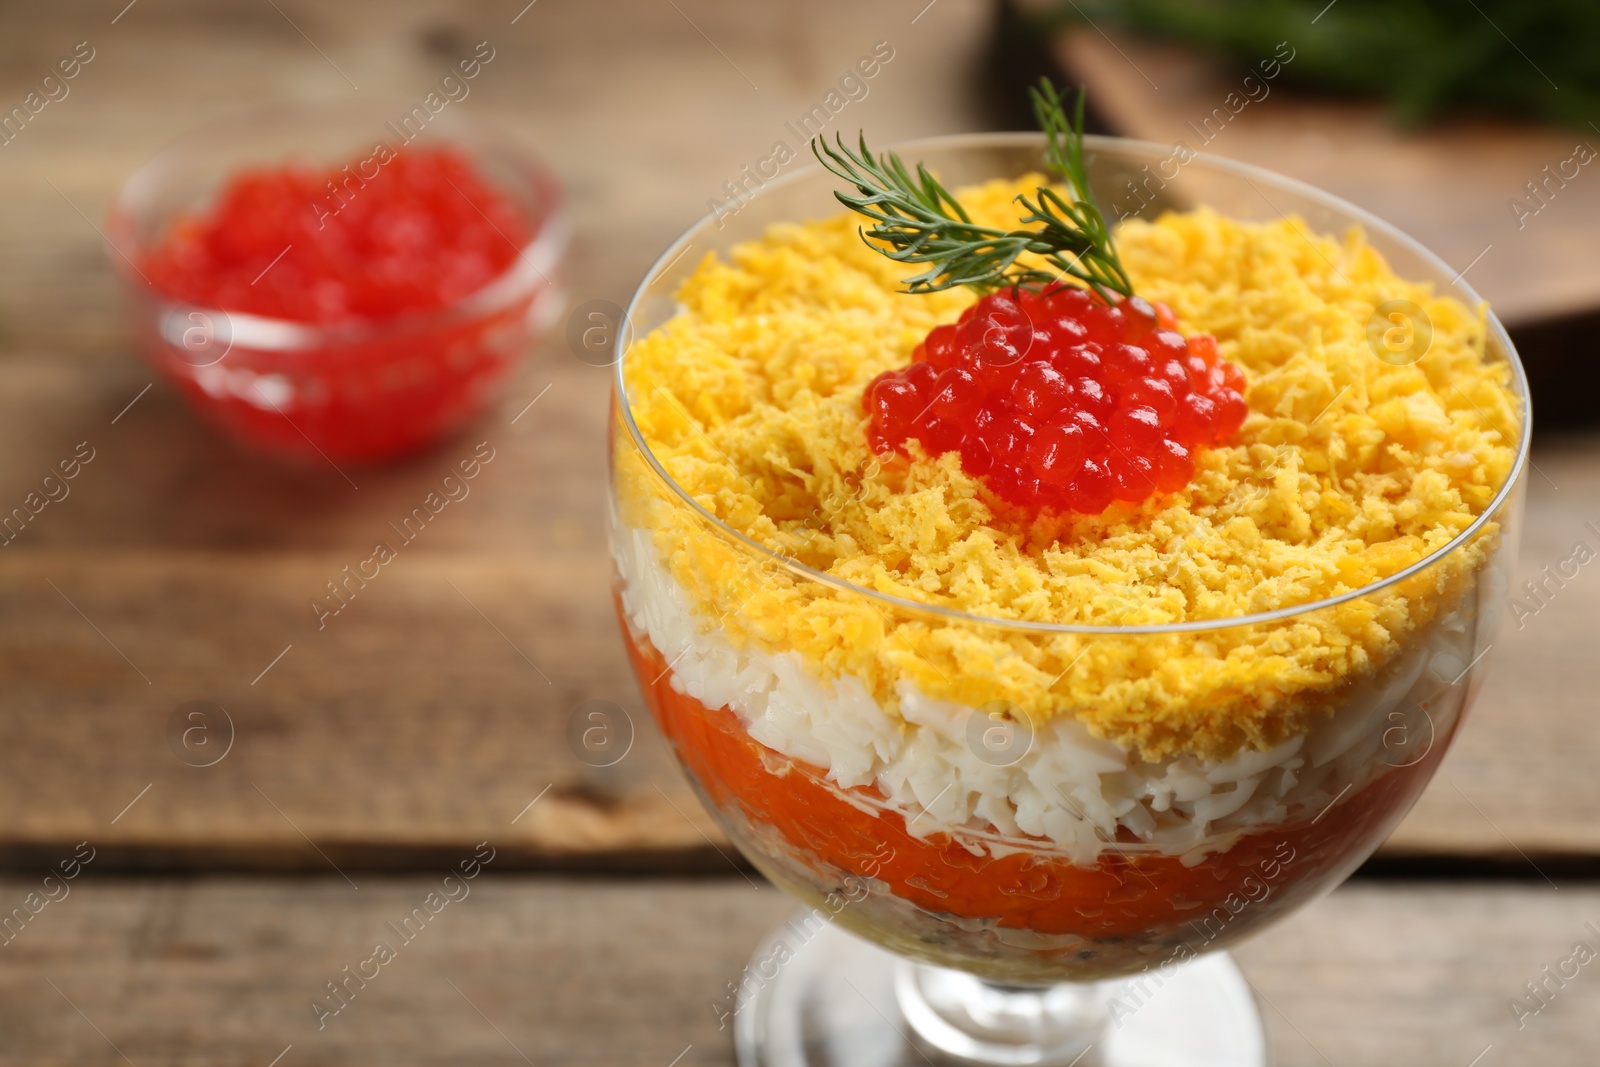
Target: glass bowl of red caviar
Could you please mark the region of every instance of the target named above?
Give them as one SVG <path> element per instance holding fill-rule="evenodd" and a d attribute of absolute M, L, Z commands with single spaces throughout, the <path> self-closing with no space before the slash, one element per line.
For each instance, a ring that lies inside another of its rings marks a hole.
<path fill-rule="evenodd" d="M 560 268 L 567 237 L 561 189 L 547 169 L 510 136 L 447 107 L 439 114 L 397 103 L 352 105 L 281 104 L 195 131 L 166 148 L 128 178 L 110 207 L 107 230 L 108 253 L 128 295 L 137 334 L 148 359 L 210 421 L 249 446 L 280 456 L 315 462 L 379 462 L 424 449 L 481 413 L 561 306 Z"/>
<path fill-rule="evenodd" d="M 646 702 L 707 809 L 746 858 L 804 909 L 764 941 L 712 1010 L 734 1034 L 740 1064 L 1265 1064 L 1266 1046 L 1250 987 L 1223 951 L 1332 890 L 1373 853 L 1427 786 L 1469 709 L 1501 614 L 1520 525 L 1531 415 L 1525 377 L 1507 333 L 1458 273 L 1392 226 L 1321 191 L 1251 166 L 1123 139 L 1087 138 L 1089 176 L 1103 206 L 1129 219 L 1209 207 L 1227 218 L 1342 235 L 1355 226 L 1400 277 L 1453 300 L 1468 314 L 1435 330 L 1465 329 L 1495 388 L 1454 403 L 1463 426 L 1492 426 L 1499 466 L 1473 511 L 1412 560 L 1325 596 L 1160 623 L 1099 623 L 969 611 L 906 575 L 910 550 L 873 568 L 836 566 L 852 543 L 827 524 L 850 507 L 822 501 L 822 484 L 862 501 L 863 526 L 891 521 L 874 490 L 912 435 L 977 475 L 964 448 L 985 405 L 976 399 L 940 428 L 939 392 L 875 403 L 882 381 L 918 381 L 904 371 L 851 370 L 854 351 L 877 342 L 859 332 L 836 344 L 825 331 L 855 329 L 878 305 L 861 291 L 857 218 L 825 230 L 801 220 L 837 218 L 836 178 L 813 166 L 703 220 L 664 252 L 634 295 L 615 353 L 610 534 L 620 626 Z M 1296 409 L 1218 355 L 1239 348 L 1238 336 L 1167 338 L 1172 308 L 1098 303 L 1079 292 L 1042 317 L 1049 295 L 998 293 L 890 341 L 932 383 L 960 368 L 1015 377 L 1002 418 L 1033 402 L 1041 371 L 1015 356 L 1049 331 L 1095 340 L 1111 390 L 1142 397 L 1150 386 L 1114 374 L 1118 344 L 1131 367 L 1164 345 L 1215 403 L 1172 410 L 1207 418 L 1183 438 L 1201 455 Z M 1181 695 L 1185 676 L 1196 679 L 1194 706 L 1163 709 L 1200 729 L 1220 716 L 1305 705 L 1292 730 L 1210 753 L 1151 751 L 1092 732 L 1083 723 L 1157 679 Z M 1150 517 L 1195 467 L 1187 463 L 1146 510 L 1111 477 L 1054 496 L 1101 517 L 1076 524 L 1008 526 L 1008 510 L 1051 496 L 1039 467 L 993 479 L 985 542 L 1053 534 L 1111 541 Z M 996 134 L 933 139 L 900 148 L 955 189 L 1044 170 L 1041 136 Z M 1313 662 L 1280 658 L 1327 635 L 1354 644 L 1404 618 L 1412 628 L 1383 652 L 1362 653 L 1315 685 L 1289 679 Z M 1382 339 L 1394 323 L 1378 303 L 1370 327 L 1374 380 L 1471 387 Z M 759 331 L 786 317 L 807 354 L 794 377 L 739 383 L 787 360 L 784 344 L 758 349 Z M 1251 473 L 1250 492 L 1271 493 L 1284 456 L 1252 445 L 1231 461 Z M 847 265 L 808 318 L 790 299 L 828 256 Z M 1365 253 L 1339 264 L 1318 244 L 1296 261 L 1335 288 Z M 950 354 L 968 323 L 971 346 L 1011 346 L 998 363 Z M 786 405 L 772 433 L 744 446 L 760 407 Z M 817 449 L 817 433 L 858 434 L 865 443 L 841 454 Z M 787 270 L 771 302 L 751 297 L 769 264 Z M 1027 709 L 1033 695 L 1057 701 L 1067 713 L 1043 718 Z M 1029 313 L 1025 339 L 1010 337 L 1018 307 Z M 1250 422 L 1236 409 L 1230 392 L 1251 398 Z M 1303 430 L 1325 417 L 1313 407 L 1298 419 Z M 987 556 L 951 579 L 970 582 Z M 982 474 L 1000 462 L 984 443 Z M 1088 349 L 1064 345 L 1063 366 Z M 905 411 L 886 434 L 882 414 Z"/>

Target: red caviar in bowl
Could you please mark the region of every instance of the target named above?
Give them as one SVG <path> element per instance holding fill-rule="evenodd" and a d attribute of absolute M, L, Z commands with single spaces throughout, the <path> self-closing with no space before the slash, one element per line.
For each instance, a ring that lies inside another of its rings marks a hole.
<path fill-rule="evenodd" d="M 1115 500 L 1132 503 L 1184 488 L 1194 475 L 1196 450 L 1232 437 L 1247 416 L 1242 372 L 1220 357 L 1213 337 L 1186 338 L 1175 330 L 1170 310 L 1135 297 L 1110 306 L 1079 287 L 1055 286 L 1043 291 L 1016 288 L 984 296 L 955 323 L 936 327 L 917 350 L 911 365 L 879 375 L 864 393 L 870 443 L 876 453 L 902 452 L 913 437 L 931 454 L 959 451 L 963 468 L 1011 504 L 1026 508 L 1098 513 Z"/>
<path fill-rule="evenodd" d="M 297 165 L 240 173 L 222 189 L 208 212 L 176 218 L 160 243 L 146 253 L 141 267 L 156 289 L 192 304 L 306 323 L 375 319 L 439 309 L 487 285 L 510 266 L 530 237 L 526 219 L 506 196 L 486 183 L 466 158 L 451 149 L 418 147 L 401 150 L 380 166 L 375 160 L 324 170 Z"/>

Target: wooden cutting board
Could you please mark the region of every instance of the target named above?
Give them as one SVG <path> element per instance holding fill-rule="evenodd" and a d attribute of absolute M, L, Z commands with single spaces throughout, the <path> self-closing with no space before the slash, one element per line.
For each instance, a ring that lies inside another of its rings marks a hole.
<path fill-rule="evenodd" d="M 1220 64 L 1190 49 L 1143 41 L 1088 28 L 1062 33 L 1051 44 L 1063 68 L 1087 85 L 1096 111 L 1118 134 L 1207 152 L 1258 165 L 1320 187 L 1375 213 L 1420 240 L 1465 276 L 1511 326 L 1600 309 L 1600 130 L 1559 128 L 1473 118 L 1455 118 L 1417 131 L 1396 128 L 1379 104 L 1310 96 L 1285 87 L 1296 51 L 1293 39 L 1250 66 Z"/>

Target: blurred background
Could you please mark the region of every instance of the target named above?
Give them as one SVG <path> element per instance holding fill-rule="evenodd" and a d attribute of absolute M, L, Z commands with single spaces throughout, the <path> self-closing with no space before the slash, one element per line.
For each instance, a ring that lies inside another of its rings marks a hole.
<path fill-rule="evenodd" d="M 299 0 L 0 3 L 0 509 L 29 511 L 0 547 L 0 1063 L 351 1063 L 728 1064 L 733 1051 L 717 1014 L 758 935 L 788 907 L 726 846 L 677 772 L 641 705 L 615 629 L 604 540 L 604 434 L 610 373 L 583 340 L 632 290 L 661 251 L 820 107 L 833 133 L 869 129 L 875 142 L 1028 124 L 1022 87 L 1040 74 L 1087 85 L 1094 129 L 1251 161 L 1328 189 L 1408 230 L 1469 279 L 1506 321 L 1531 372 L 1538 425 L 1520 570 L 1475 716 L 1416 812 L 1354 882 L 1239 954 L 1257 988 L 1282 1063 L 1592 1063 L 1600 977 L 1572 961 L 1576 942 L 1600 948 L 1600 734 L 1591 723 L 1600 680 L 1600 461 L 1593 338 L 1600 325 L 1600 75 L 1593 5 L 1540 2 L 1144 2 L 565 0 L 313 4 Z M 503 129 L 544 162 L 563 186 L 572 236 L 560 271 L 566 300 L 493 409 L 428 452 L 388 465 L 283 464 L 234 443 L 200 419 L 140 356 L 103 238 L 108 209 L 123 179 L 176 138 L 265 102 L 421 101 L 464 58 L 493 53 L 453 108 Z M 470 890 L 329 1019 L 310 1006 L 397 919 L 471 856 L 483 865 Z M 331 618 L 315 609 L 342 574 L 485 443 L 493 454 L 470 488 Z M 58 499 L 44 481 L 66 457 L 89 455 Z M 853 91 L 841 82 L 869 54 L 892 56 Z"/>

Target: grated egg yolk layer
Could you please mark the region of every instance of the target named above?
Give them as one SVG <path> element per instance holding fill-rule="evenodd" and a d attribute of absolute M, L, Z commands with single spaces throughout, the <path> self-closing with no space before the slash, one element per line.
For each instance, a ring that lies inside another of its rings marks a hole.
<path fill-rule="evenodd" d="M 623 370 L 628 403 L 645 440 L 671 478 L 712 515 L 758 542 L 852 586 L 987 618 L 1114 627 L 1235 618 L 1330 598 L 1391 576 L 1442 547 L 1481 515 L 1514 468 L 1521 410 L 1505 362 L 1485 357 L 1486 314 L 1396 275 L 1356 229 L 1340 240 L 1312 235 L 1300 219 L 1241 223 L 1205 209 L 1121 225 L 1116 243 L 1138 293 L 1172 306 L 1185 333 L 1208 332 L 1247 377 L 1250 414 L 1234 441 L 1202 452 L 1187 489 L 1092 516 L 1049 514 L 1027 523 L 961 469 L 958 453 L 881 461 L 867 449 L 861 394 L 875 374 L 905 364 L 931 327 L 954 320 L 975 297 L 965 289 L 915 296 L 898 292 L 905 270 L 863 244 L 854 215 L 771 227 L 764 238 L 704 259 L 679 292 L 680 313 L 632 347 Z M 737 646 L 799 653 L 820 678 L 855 677 L 891 712 L 907 682 L 927 696 L 1041 718 L 1075 715 L 1094 733 L 1157 760 L 1185 753 L 1213 759 L 1272 746 L 1308 729 L 1346 687 L 1375 675 L 1439 615 L 1466 604 L 1475 573 L 1499 541 L 1497 523 L 1486 523 L 1470 542 L 1404 581 L 1342 604 L 1274 622 L 1156 635 L 1033 633 L 936 613 L 898 609 L 848 588 L 808 579 L 723 537 L 674 496 L 625 439 L 615 448 L 618 515 L 625 525 L 648 530 L 674 577 Z M 1367 336 L 1376 306 L 1410 300 L 1431 320 L 1431 345 L 1409 366 L 1378 357 Z M 958 194 L 976 221 L 1011 227 L 1019 215 L 1011 199 L 1038 181 L 996 181 Z"/>

